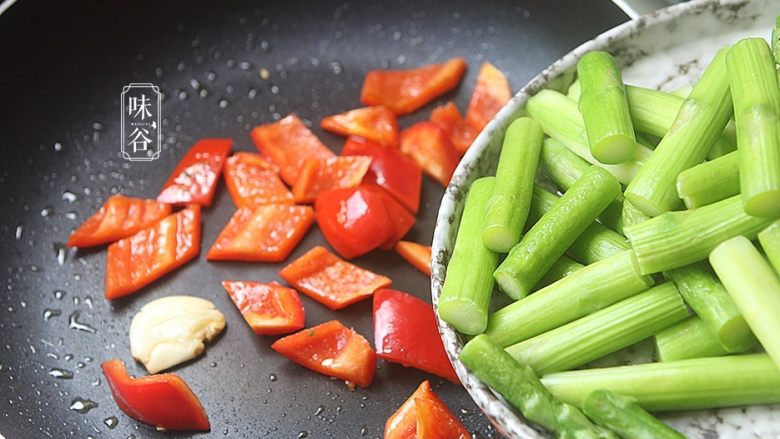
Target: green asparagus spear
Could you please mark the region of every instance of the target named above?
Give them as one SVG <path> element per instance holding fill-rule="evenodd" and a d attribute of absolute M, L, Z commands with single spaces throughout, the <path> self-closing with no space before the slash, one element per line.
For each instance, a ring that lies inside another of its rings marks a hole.
<path fill-rule="evenodd" d="M 635 254 L 640 273 L 646 275 L 684 266 L 707 258 L 710 251 L 723 241 L 738 235 L 744 235 L 751 239 L 755 238 L 758 232 L 770 224 L 773 219 L 767 218 L 753 217 L 745 213 L 742 207 L 742 201 L 739 196 L 735 196 L 694 210 L 675 212 L 668 212 L 639 224 L 624 229 Z"/>
<path fill-rule="evenodd" d="M 636 141 L 621 74 L 613 58 L 609 53 L 601 51 L 590 51 L 577 62 L 577 71 L 581 87 L 581 95 L 579 101 L 579 108 L 584 120 L 591 153 L 600 162 L 608 164 L 619 164 L 628 161 L 634 157 L 637 147 Z"/>
<path fill-rule="evenodd" d="M 664 137 L 673 124 L 685 99 L 676 95 L 652 89 L 626 85 L 626 94 L 635 130 L 659 137 Z M 713 159 L 736 150 L 736 143 L 735 126 L 733 122 L 729 122 L 712 147 L 708 158 Z"/>
<path fill-rule="evenodd" d="M 649 288 L 653 282 L 651 278 L 641 276 L 637 273 L 630 250 L 579 269 L 572 274 L 534 293 L 491 314 L 485 332 L 495 342 L 503 347 L 528 339 L 592 313 Z"/>
<path fill-rule="evenodd" d="M 635 398 L 638 404 L 646 410 L 655 411 L 686 410 L 780 403 L 780 372 L 767 354 L 751 354 L 686 360 L 564 372 L 548 375 L 541 380 L 553 395 L 564 402 L 580 406 L 591 392 L 602 389 Z"/>
<path fill-rule="evenodd" d="M 506 131 L 496 173 L 496 180 L 491 197 L 488 202 L 482 234 L 484 245 L 489 249 L 498 253 L 507 253 L 519 240 L 528 215 L 532 196 L 533 185 L 538 163 L 543 134 L 541 127 L 535 120 L 525 117 L 521 117 L 512 122 Z"/>
<path fill-rule="evenodd" d="M 739 153 L 735 151 L 718 158 L 692 167 L 680 173 L 677 178 L 677 191 L 678 195 L 689 209 L 700 207 L 739 194 L 740 190 L 739 171 Z"/>
<path fill-rule="evenodd" d="M 653 151 L 643 146 L 637 146 L 636 155 L 630 161 L 617 165 L 611 165 L 603 164 L 593 157 L 589 148 L 583 119 L 577 107 L 577 103 L 560 93 L 550 90 L 542 90 L 526 102 L 526 110 L 530 116 L 539 122 L 547 135 L 559 141 L 576 154 L 592 164 L 598 165 L 613 174 L 623 184 L 628 184 Z"/>
<path fill-rule="evenodd" d="M 737 142 L 739 151 L 740 187 L 745 211 L 750 215 L 761 216 L 780 217 L 780 92 L 775 63 L 770 48 L 763 38 L 746 38 L 735 44 L 728 54 L 726 61 L 734 103 L 735 120 L 737 124 Z"/>
<path fill-rule="evenodd" d="M 768 259 L 778 274 L 780 274 L 780 221 L 776 221 L 758 234 L 759 241 Z"/>
<path fill-rule="evenodd" d="M 461 351 L 460 360 L 481 380 L 500 394 L 523 414 L 525 418 L 555 433 L 556 437 L 563 438 L 616 438 L 611 432 L 594 425 L 576 408 L 558 401 L 547 391 L 531 368 L 519 364 L 500 347 L 494 344 L 485 335 L 479 335 L 467 343 Z"/>
<path fill-rule="evenodd" d="M 655 334 L 666 327 L 685 319 L 688 315 L 688 311 L 682 299 L 672 283 L 666 283 L 639 294 L 621 301 L 585 317 L 506 348 L 507 352 L 520 363 L 530 366 L 534 371 L 541 375 L 572 369 L 638 342 Z"/>
<path fill-rule="evenodd" d="M 676 189 L 677 176 L 681 172 L 703 161 L 731 117 L 733 110 L 729 88 L 729 78 L 725 63 L 727 49 L 721 49 L 704 72 L 687 99 L 683 103 L 673 124 L 637 175 L 626 188 L 625 196 L 634 206 L 647 215 L 656 216 L 664 212 L 676 209 L 681 204 Z"/>
<path fill-rule="evenodd" d="M 684 300 L 702 320 L 727 352 L 734 353 L 743 352 L 757 344 L 755 338 L 733 300 L 717 279 L 702 263 L 698 263 L 663 272 L 665 277 L 674 282 Z"/>
<path fill-rule="evenodd" d="M 494 273 L 494 277 L 503 291 L 512 299 L 520 299 L 529 293 L 531 289 L 575 240 L 615 198 L 620 193 L 620 185 L 614 177 L 603 169 L 594 166 L 575 183 L 529 231 L 513 249 Z"/>
<path fill-rule="evenodd" d="M 588 169 L 590 165 L 583 159 L 575 154 L 559 141 L 551 138 L 544 139 L 542 146 L 540 164 L 546 175 L 550 177 L 557 186 L 564 192 L 568 190 Z M 616 232 L 622 232 L 622 223 L 621 219 L 623 197 L 621 193 L 605 210 L 599 217 L 599 221 Z"/>
<path fill-rule="evenodd" d="M 570 86 L 567 91 L 567 97 L 575 102 L 579 102 L 581 95 L 581 84 L 579 80 L 575 80 Z"/>
<path fill-rule="evenodd" d="M 584 267 L 584 265 L 564 255 L 559 258 L 555 263 L 535 286 L 534 289 L 539 290 L 564 278 Z"/>
<path fill-rule="evenodd" d="M 597 424 L 618 433 L 622 437 L 628 439 L 685 439 L 684 435 L 671 428 L 644 410 L 631 398 L 616 394 L 606 390 L 597 390 L 588 395 L 584 400 L 582 410 L 589 418 Z"/>
<path fill-rule="evenodd" d="M 438 310 L 442 319 L 464 334 L 478 334 L 484 331 L 487 323 L 488 307 L 494 284 L 492 274 L 498 262 L 498 255 L 484 247 L 481 236 L 486 206 L 495 184 L 495 177 L 485 177 L 475 181 L 472 185 L 464 208 L 454 248 L 447 269 L 445 281 L 439 301 Z"/>
<path fill-rule="evenodd" d="M 634 225 L 639 224 L 651 219 L 651 217 L 645 214 L 638 209 L 628 200 L 624 200 L 623 204 L 622 215 L 622 222 L 625 234 L 625 229 Z"/>
<path fill-rule="evenodd" d="M 741 235 L 721 243 L 710 253 L 710 262 L 758 340 L 776 364 L 780 368 L 780 313 L 780 279 L 767 262 L 749 240 Z"/>
<path fill-rule="evenodd" d="M 716 336 L 701 318 L 694 316 L 660 331 L 655 337 L 657 355 L 659 360 L 663 362 L 675 361 L 692 358 L 714 357 L 727 355 Z"/>

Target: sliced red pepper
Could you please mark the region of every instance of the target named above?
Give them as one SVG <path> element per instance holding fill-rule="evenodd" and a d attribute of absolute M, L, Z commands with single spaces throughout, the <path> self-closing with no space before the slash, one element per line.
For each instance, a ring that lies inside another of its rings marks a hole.
<path fill-rule="evenodd" d="M 112 195 L 98 211 L 90 217 L 76 230 L 70 235 L 66 246 L 82 248 L 110 243 L 126 237 L 154 224 L 171 213 L 171 205 L 150 200 L 126 197 L 122 195 Z"/>
<path fill-rule="evenodd" d="M 359 136 L 369 140 L 374 141 L 384 146 L 393 146 L 398 144 L 398 125 L 396 117 L 394 113 L 383 106 L 374 106 L 355 109 L 344 113 L 327 117 L 320 122 L 322 128 L 344 136 Z"/>
<path fill-rule="evenodd" d="M 369 297 L 378 289 L 385 288 L 391 285 L 392 281 L 388 278 L 342 260 L 323 247 L 318 245 L 282 269 L 279 274 L 286 282 L 313 299 L 334 310 L 340 309 Z"/>
<path fill-rule="evenodd" d="M 484 63 L 480 69 L 474 91 L 470 101 L 466 116 L 468 123 L 481 132 L 487 124 L 508 101 L 511 97 L 511 90 L 507 78 L 503 73 L 490 63 Z"/>
<path fill-rule="evenodd" d="M 225 176 L 225 181 L 232 199 L 236 207 L 253 207 L 265 204 L 294 204 L 293 196 L 281 180 L 273 166 L 260 155 L 256 153 L 239 152 L 227 159 L 224 170 Z"/>
<path fill-rule="evenodd" d="M 459 155 L 452 144 L 446 132 L 433 122 L 424 121 L 419 122 L 404 130 L 401 135 L 401 151 L 419 164 L 424 172 L 436 180 L 443 186 L 447 186 L 457 166 L 459 159 Z"/>
<path fill-rule="evenodd" d="M 201 226 L 200 219 L 200 206 L 192 205 L 163 219 L 154 225 L 143 229 L 128 237 L 111 244 L 108 248 L 105 281 L 105 293 L 107 299 L 114 299 L 133 293 L 196 257 L 200 249 Z"/>
<path fill-rule="evenodd" d="M 357 137 L 352 136 L 346 141 L 342 151 L 342 155 L 362 155 L 372 157 L 372 161 L 364 181 L 377 184 L 396 198 L 412 213 L 416 214 L 419 208 L 422 179 L 422 170 L 418 164 L 394 148 L 385 148 L 376 143 Z"/>
<path fill-rule="evenodd" d="M 303 166 L 308 159 L 327 159 L 336 155 L 321 142 L 314 133 L 310 131 L 296 115 L 292 114 L 277 122 L 258 126 L 252 130 L 251 137 L 257 148 L 275 164 L 279 167 L 281 177 L 290 187 L 294 184 Z"/>
<path fill-rule="evenodd" d="M 384 439 L 407 439 L 414 438 L 471 439 L 471 435 L 437 395 L 432 391 L 429 381 L 425 380 L 415 391 L 385 423 Z"/>
<path fill-rule="evenodd" d="M 422 107 L 437 97 L 455 88 L 459 83 L 466 69 L 466 64 L 464 58 L 453 58 L 441 64 L 432 64 L 412 69 L 396 70 L 373 70 L 368 72 L 365 78 L 361 93 L 361 102 L 366 105 L 383 105 L 397 115 L 410 113 Z"/>
<path fill-rule="evenodd" d="M 375 371 L 376 357 L 368 342 L 360 335 L 351 329 L 346 327 L 337 320 L 333 320 L 282 338 L 273 343 L 271 347 L 278 352 L 296 363 L 322 374 L 346 381 L 350 389 L 356 385 L 366 388 L 370 385 Z"/>
<path fill-rule="evenodd" d="M 285 334 L 303 329 L 305 318 L 305 313 L 298 294 L 295 290 L 283 286 L 275 282 L 267 283 L 255 282 L 225 281 L 221 283 L 232 300 L 254 332 L 259 335 L 270 335 Z"/>
<path fill-rule="evenodd" d="M 432 249 L 430 246 L 426 246 L 410 241 L 400 241 L 395 246 L 395 251 L 419 271 L 430 277 L 431 275 L 431 267 Z"/>
<path fill-rule="evenodd" d="M 225 138 L 220 139 L 201 139 L 190 149 L 179 163 L 165 184 L 156 201 L 173 204 L 197 204 L 207 207 L 211 205 L 224 162 L 231 149 L 233 140 Z"/>
<path fill-rule="evenodd" d="M 311 159 L 306 162 L 292 189 L 293 194 L 297 203 L 306 203 L 313 202 L 319 193 L 329 189 L 348 188 L 358 186 L 368 170 L 371 163 L 371 157 L 365 156 L 351 156 L 347 157 L 334 157 L 327 159 Z"/>
<path fill-rule="evenodd" d="M 432 306 L 424 301 L 406 293 L 390 289 L 382 289 L 375 292 L 373 303 L 374 329 L 374 339 L 377 355 L 382 359 L 425 371 L 447 379 L 455 383 L 460 382 L 448 358 L 439 334 Z"/>
<path fill-rule="evenodd" d="M 101 367 L 105 376 L 114 399 L 120 409 L 130 417 L 136 420 L 153 426 L 159 429 L 172 430 L 189 430 L 206 431 L 210 430 L 210 424 L 206 413 L 200 401 L 183 379 L 172 373 L 158 374 L 135 379 L 129 375 L 122 361 L 117 359 L 113 359 L 102 363 Z"/>
<path fill-rule="evenodd" d="M 384 201 L 388 216 L 393 223 L 394 228 L 394 232 L 389 239 L 382 244 L 379 248 L 386 250 L 391 250 L 411 229 L 415 222 L 415 217 L 407 211 L 407 209 L 397 200 L 389 194 L 382 190 L 384 194 Z"/>
<path fill-rule="evenodd" d="M 448 135 L 453 145 L 460 155 L 463 155 L 468 149 L 476 138 L 480 131 L 467 122 L 461 115 L 456 105 L 452 101 L 446 104 L 435 108 L 432 112 L 429 120 L 442 128 Z"/>
<path fill-rule="evenodd" d="M 355 188 L 330 190 L 320 193 L 315 203 L 315 209 L 318 225 L 323 235 L 330 245 L 343 257 L 349 259 L 366 253 L 381 246 L 394 236 L 396 232 L 396 226 L 389 216 L 386 206 L 386 195 L 382 189 L 376 186 L 362 184 Z"/>
<path fill-rule="evenodd" d="M 308 206 L 296 206 L 272 204 L 248 208 L 239 208 L 219 235 L 207 254 L 207 260 L 221 260 L 267 262 L 276 262 L 283 261 L 302 239 L 312 224 L 314 219 L 313 209 Z"/>

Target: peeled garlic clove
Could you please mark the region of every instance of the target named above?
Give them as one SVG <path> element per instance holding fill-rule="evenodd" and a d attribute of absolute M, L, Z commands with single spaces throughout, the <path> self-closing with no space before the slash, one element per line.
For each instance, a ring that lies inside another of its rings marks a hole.
<path fill-rule="evenodd" d="M 225 316 L 209 301 L 201 298 L 189 296 L 169 296 L 152 301 L 143 306 L 133 319 L 130 328 L 131 351 L 134 358 L 144 364 L 148 372 L 153 374 L 194 358 L 201 354 L 205 348 L 204 341 L 210 341 L 225 328 Z"/>

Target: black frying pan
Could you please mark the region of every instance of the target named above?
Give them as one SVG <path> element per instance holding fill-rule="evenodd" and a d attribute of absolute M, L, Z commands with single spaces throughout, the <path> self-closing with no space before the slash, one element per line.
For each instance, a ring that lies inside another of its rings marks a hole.
<path fill-rule="evenodd" d="M 465 109 L 481 61 L 490 60 L 506 73 L 516 89 L 571 47 L 627 19 L 609 0 L 582 2 L 441 1 L 347 2 L 342 1 L 190 2 L 80 2 L 21 0 L 0 17 L 0 142 L 2 154 L 0 169 L 0 433 L 10 438 L 65 437 L 165 437 L 123 415 L 113 402 L 98 365 L 113 356 L 125 360 L 132 374 L 143 375 L 143 368 L 132 361 L 127 333 L 132 315 L 149 300 L 172 294 L 190 294 L 210 299 L 226 316 L 229 328 L 199 359 L 174 369 L 192 386 L 208 411 L 214 437 L 380 437 L 387 418 L 425 378 L 469 428 L 482 438 L 496 434 L 461 388 L 416 370 L 381 362 L 371 389 L 350 392 L 344 385 L 293 364 L 269 349 L 273 337 L 255 337 L 220 286 L 220 280 L 277 280 L 278 264 L 206 263 L 203 257 L 130 297 L 109 304 L 103 297 L 104 250 L 60 251 L 71 230 L 97 209 L 112 192 L 154 198 L 175 165 L 197 138 L 232 136 L 236 150 L 254 150 L 247 130 L 293 111 L 315 124 L 315 132 L 337 152 L 343 141 L 316 128 L 321 117 L 359 106 L 359 91 L 364 73 L 371 68 L 416 66 L 458 55 L 467 57 L 470 68 L 460 88 L 447 97 Z M 154 82 L 163 90 L 164 146 L 160 160 L 144 163 L 122 161 L 119 151 L 119 95 L 129 82 Z M 377 253 L 357 259 L 357 263 L 393 277 L 395 287 L 429 300 L 429 281 L 393 253 Z M 309 326 L 336 317 L 372 340 L 371 300 L 335 313 L 303 296 Z M 421 213 L 409 239 L 430 242 L 442 188 L 426 178 Z M 203 247 L 209 247 L 235 208 L 222 186 L 212 207 L 204 212 Z M 98 406 L 83 415 L 69 409 L 75 397 L 93 400 Z M 296 257 L 322 240 L 315 227 L 290 258 Z M 403 125 L 427 117 L 430 107 L 400 121 Z M 73 319 L 95 328 L 96 334 L 70 328 Z M 71 379 L 55 378 L 57 368 L 74 374 Z M 112 429 L 103 421 L 113 416 L 119 421 Z M 258 75 L 261 67 L 271 72 L 268 81 Z"/>

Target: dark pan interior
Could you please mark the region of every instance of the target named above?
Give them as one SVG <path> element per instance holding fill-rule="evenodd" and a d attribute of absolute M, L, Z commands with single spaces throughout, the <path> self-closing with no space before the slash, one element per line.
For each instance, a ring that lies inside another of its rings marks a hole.
<path fill-rule="evenodd" d="M 191 386 L 209 412 L 213 437 L 380 437 L 386 419 L 425 378 L 469 428 L 483 438 L 496 434 L 461 388 L 424 373 L 381 361 L 372 387 L 350 392 L 342 382 L 331 380 L 289 362 L 268 348 L 274 338 L 254 336 L 219 284 L 223 280 L 274 280 L 280 264 L 206 263 L 203 257 L 132 296 L 109 304 L 103 297 L 104 250 L 64 251 L 61 247 L 71 230 L 97 209 L 112 192 L 153 198 L 181 156 L 200 137 L 233 137 L 236 150 L 255 150 L 247 134 L 253 126 L 293 112 L 313 123 L 315 132 L 337 152 L 344 141 L 317 128 L 321 117 L 357 107 L 362 78 L 367 69 L 415 66 L 458 55 L 467 57 L 470 67 L 459 90 L 447 96 L 465 110 L 480 63 L 487 59 L 505 72 L 516 89 L 572 47 L 627 19 L 609 0 L 582 2 L 371 1 L 159 2 L 78 2 L 21 0 L 0 17 L 0 154 L 0 265 L 0 433 L 10 438 L 166 436 L 121 414 L 112 399 L 98 364 L 116 356 L 126 361 L 132 374 L 144 374 L 143 368 L 131 360 L 127 332 L 132 315 L 149 300 L 172 294 L 190 294 L 211 299 L 228 319 L 228 329 L 201 358 L 175 369 Z M 124 162 L 119 154 L 119 97 L 124 84 L 149 81 L 159 85 L 166 97 L 162 105 L 164 146 L 161 158 L 153 162 Z M 394 287 L 430 301 L 428 280 L 395 254 L 376 252 L 356 262 L 393 278 Z M 308 326 L 337 317 L 372 341 L 371 300 L 334 313 L 303 296 Z M 422 212 L 408 239 L 430 243 L 442 187 L 425 178 Z M 213 206 L 204 212 L 202 246 L 207 249 L 233 212 L 233 203 L 222 185 Z M 324 241 L 315 226 L 290 258 Z M 69 409 L 75 397 L 94 401 L 98 406 L 84 415 Z M 432 105 L 401 121 L 403 126 L 427 117 Z M 73 318 L 96 329 L 95 333 L 79 331 L 69 325 Z M 52 370 L 72 371 L 72 379 L 55 379 Z M 113 430 L 103 421 L 113 416 L 119 420 Z M 261 68 L 270 71 L 267 81 L 258 74 Z"/>

